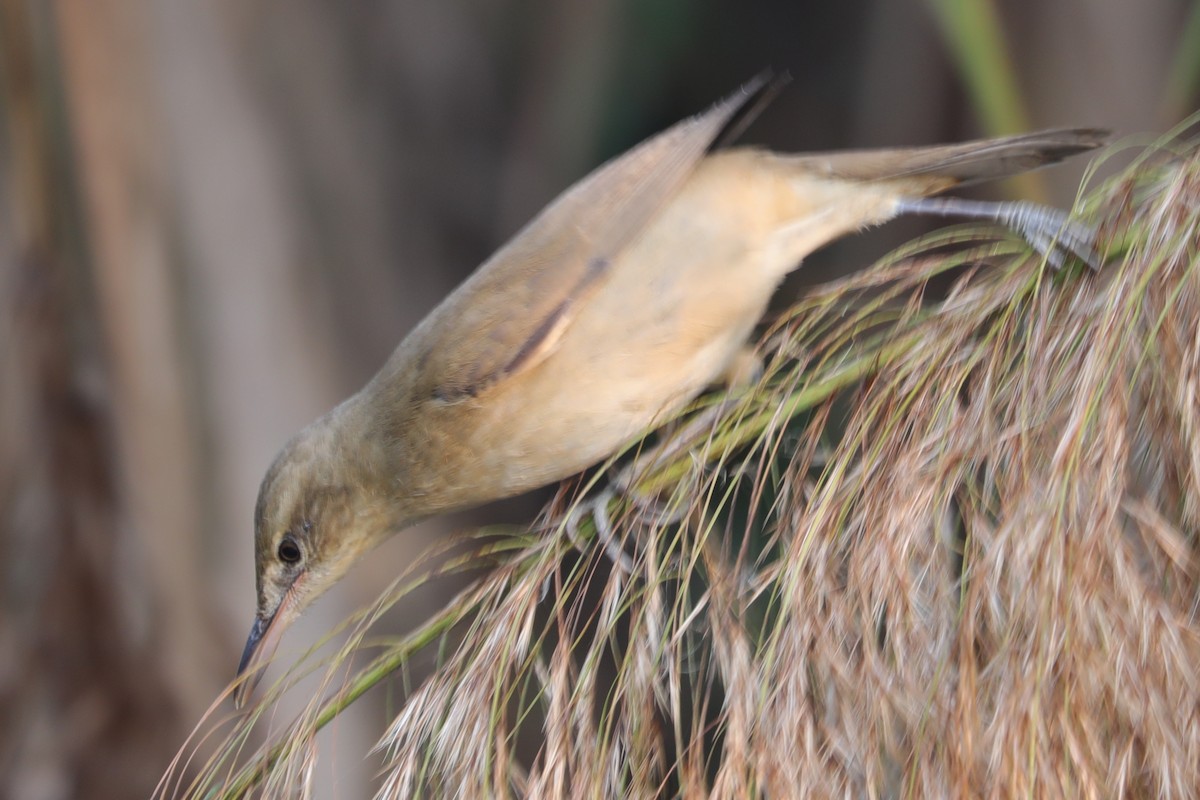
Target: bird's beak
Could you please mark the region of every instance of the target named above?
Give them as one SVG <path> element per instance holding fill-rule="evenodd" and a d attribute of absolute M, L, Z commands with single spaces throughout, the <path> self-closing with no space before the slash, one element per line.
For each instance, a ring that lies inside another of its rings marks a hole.
<path fill-rule="evenodd" d="M 249 634 L 237 671 L 237 677 L 240 681 L 235 688 L 234 696 L 235 708 L 243 708 L 265 671 L 265 666 L 275 651 L 285 629 L 289 626 L 293 612 L 294 590 L 289 590 L 275 611 L 269 614 L 260 613 L 256 617 Z"/>

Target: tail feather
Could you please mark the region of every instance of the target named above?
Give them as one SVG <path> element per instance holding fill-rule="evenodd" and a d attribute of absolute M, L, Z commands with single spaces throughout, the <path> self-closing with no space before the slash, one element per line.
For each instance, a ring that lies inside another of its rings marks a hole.
<path fill-rule="evenodd" d="M 954 185 L 999 179 L 1058 162 L 1070 156 L 1097 148 L 1106 142 L 1109 132 L 1100 128 L 1057 129 L 950 145 L 808 154 L 793 157 L 794 163 L 801 169 L 815 174 L 855 181 L 883 181 L 895 179 L 930 177 L 939 189 Z"/>

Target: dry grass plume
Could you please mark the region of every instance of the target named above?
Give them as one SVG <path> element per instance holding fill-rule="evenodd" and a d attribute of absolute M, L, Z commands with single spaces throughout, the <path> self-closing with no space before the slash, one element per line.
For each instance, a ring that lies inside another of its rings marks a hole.
<path fill-rule="evenodd" d="M 469 554 L 436 553 L 402 577 L 380 606 L 396 602 L 434 574 L 487 566 L 452 604 L 404 639 L 364 643 L 376 607 L 360 614 L 348 646 L 292 669 L 327 669 L 332 694 L 250 753 L 251 730 L 269 715 L 279 686 L 247 717 L 207 722 L 206 734 L 227 737 L 190 786 L 168 775 L 161 796 L 293 796 L 305 789 L 316 731 L 371 685 L 393 679 L 417 653 L 436 653 L 438 668 L 409 692 L 378 740 L 385 763 L 378 797 L 1110 797 L 1189 797 L 1200 784 L 1200 281 L 1200 159 L 1193 144 L 1176 139 L 1145 150 L 1122 174 L 1080 197 L 1078 216 L 1098 226 L 1109 263 L 1099 275 L 1074 266 L 1056 273 L 1005 231 L 977 227 L 947 229 L 844 281 L 812 293 L 768 329 L 759 346 L 766 368 L 756 385 L 695 404 L 706 425 L 672 425 L 619 465 L 565 487 L 533 530 L 468 536 Z M 615 570 L 596 538 L 596 518 L 606 518 L 634 567 Z M 635 472 L 635 489 L 580 506 L 579 496 L 596 497 L 620 467 Z M 926 298 L 928 280 L 947 273 L 954 279 L 943 300 Z M 358 646 L 375 659 L 347 677 L 346 658 Z"/>

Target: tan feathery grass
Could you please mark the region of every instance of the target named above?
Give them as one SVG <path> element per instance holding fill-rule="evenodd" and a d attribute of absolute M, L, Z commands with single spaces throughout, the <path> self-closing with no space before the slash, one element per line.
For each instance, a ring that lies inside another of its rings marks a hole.
<path fill-rule="evenodd" d="M 1174 141 L 1148 149 L 1130 168 L 1080 200 L 1079 216 L 1098 225 L 1110 262 L 1100 275 L 1075 267 L 1056 273 L 1003 231 L 953 227 L 900 251 L 870 270 L 810 294 L 768 330 L 759 346 L 767 368 L 755 385 L 694 404 L 711 424 L 669 426 L 635 463 L 636 490 L 579 506 L 609 479 L 604 471 L 566 486 L 531 531 L 475 534 L 466 552 L 431 554 L 373 608 L 360 613 L 350 643 L 324 660 L 310 659 L 292 670 L 326 668 L 334 692 L 251 753 L 246 742 L 272 710 L 273 690 L 246 717 L 204 723 L 226 738 L 188 787 L 164 779 L 161 797 L 291 797 L 304 792 L 317 729 L 420 652 L 439 651 L 439 668 L 409 694 L 378 742 L 386 758 L 379 797 L 1113 796 L 1188 797 L 1200 786 L 1200 404 L 1200 158 L 1192 144 Z M 378 612 L 435 574 L 486 567 L 454 602 L 409 636 L 370 644 L 376 659 L 347 678 L 347 659 Z M 599 544 L 577 553 L 566 530 L 590 542 L 603 517 L 634 563 L 631 574 L 614 568 Z M 926 299 L 927 281 L 945 273 L 955 277 L 944 299 Z"/>

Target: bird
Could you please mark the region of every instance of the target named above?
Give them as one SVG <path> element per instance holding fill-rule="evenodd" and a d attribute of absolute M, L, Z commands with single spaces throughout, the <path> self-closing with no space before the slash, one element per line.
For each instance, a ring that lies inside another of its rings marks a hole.
<path fill-rule="evenodd" d="M 364 554 L 396 532 L 430 517 L 516 495 L 564 479 L 605 459 L 694 398 L 739 359 L 779 283 L 813 251 L 842 236 L 911 212 L 982 217 L 1013 227 L 1055 265 L 1071 252 L 1096 268 L 1091 231 L 1058 210 L 1023 202 L 991 203 L 932 197 L 960 184 L 1007 177 L 1101 146 L 1108 132 L 1092 128 L 1057 129 L 950 145 L 801 154 L 725 144 L 777 91 L 781 80 L 763 75 L 697 116 L 683 120 L 596 169 L 563 192 L 451 293 L 408 334 L 366 386 L 296 434 L 282 449 L 262 480 L 253 518 L 257 609 L 238 669 L 235 703 L 243 705 L 285 629 Z"/>

